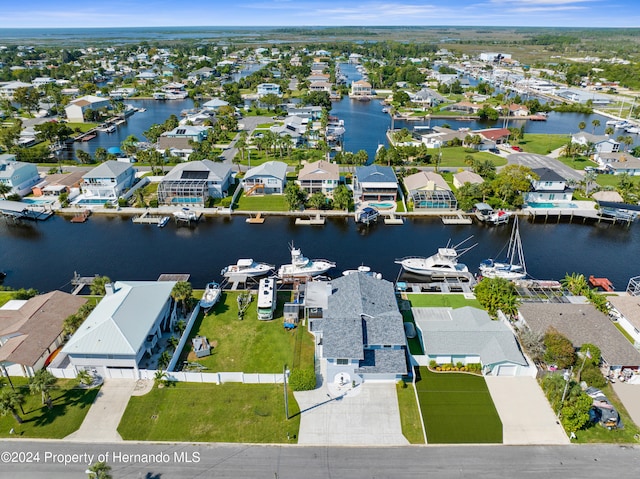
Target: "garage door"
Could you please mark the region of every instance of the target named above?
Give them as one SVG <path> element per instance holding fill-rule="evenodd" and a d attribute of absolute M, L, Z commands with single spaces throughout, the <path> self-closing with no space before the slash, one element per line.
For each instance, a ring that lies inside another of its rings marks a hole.
<path fill-rule="evenodd" d="M 497 376 L 515 376 L 517 368 L 517 366 L 513 365 L 501 365 L 499 366 L 498 367 Z"/>

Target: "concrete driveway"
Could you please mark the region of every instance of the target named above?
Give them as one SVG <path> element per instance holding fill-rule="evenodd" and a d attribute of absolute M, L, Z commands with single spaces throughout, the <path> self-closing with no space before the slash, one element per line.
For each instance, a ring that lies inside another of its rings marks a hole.
<path fill-rule="evenodd" d="M 640 384 L 633 384 L 623 383 L 619 381 L 615 381 L 617 382 L 612 384 L 613 388 L 629 414 L 632 420 L 636 425 L 640 425 Z"/>
<path fill-rule="evenodd" d="M 549 156 L 540 155 L 531 153 L 517 153 L 508 155 L 507 160 L 509 164 L 519 164 L 533 169 L 540 168 L 548 168 L 556 172 L 568 180 L 575 180 L 579 181 L 583 178 L 581 174 L 558 160 Z"/>
<path fill-rule="evenodd" d="M 333 399 L 326 385 L 312 391 L 295 392 L 295 396 L 302 412 L 298 443 L 306 445 L 341 445 L 354 446 L 377 445 L 408 445 L 406 438 L 402 435 L 395 383 L 375 383 L 365 382 L 340 399 Z"/>
<path fill-rule="evenodd" d="M 485 377 L 490 393 L 503 424 L 503 443 L 507 445 L 551 445 L 566 444 L 570 442 L 561 425 L 556 422 L 556 417 L 535 378 L 527 377 L 498 377 L 489 376 Z"/>
<path fill-rule="evenodd" d="M 130 398 L 136 387 L 136 381 L 132 379 L 105 379 L 100 391 L 90 408 L 82 424 L 78 430 L 64 439 L 82 442 L 118 442 L 123 440 L 116 430 Z"/>

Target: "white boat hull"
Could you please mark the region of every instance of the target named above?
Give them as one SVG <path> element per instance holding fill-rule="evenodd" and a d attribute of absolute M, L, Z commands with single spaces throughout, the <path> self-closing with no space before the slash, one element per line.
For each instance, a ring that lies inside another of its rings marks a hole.
<path fill-rule="evenodd" d="M 240 267 L 236 264 L 237 265 L 230 265 L 222 270 L 222 275 L 228 278 L 235 275 L 241 275 L 249 277 L 256 277 L 268 274 L 275 268 L 271 265 L 264 263 L 256 263 L 249 267 Z"/>
<path fill-rule="evenodd" d="M 213 307 L 219 300 L 222 294 L 222 290 L 220 286 L 216 283 L 209 283 L 206 288 L 204 293 L 200 301 L 200 307 L 207 309 Z"/>
<path fill-rule="evenodd" d="M 467 276 L 468 272 L 468 268 L 466 265 L 458 263 L 456 267 L 446 268 L 431 267 L 426 264 L 428 258 L 412 258 L 395 262 L 402 265 L 403 269 L 409 272 L 420 275 L 429 276 L 435 276 L 441 275 L 453 277 Z"/>
<path fill-rule="evenodd" d="M 480 266 L 479 270 L 482 277 L 491 278 L 501 278 L 509 280 L 515 280 L 524 279 L 527 275 L 521 266 L 518 266 L 500 263 L 494 263 L 494 266 Z"/>
<path fill-rule="evenodd" d="M 300 277 L 300 278 L 316 276 L 325 273 L 336 265 L 330 262 L 319 260 L 312 260 L 309 267 L 299 267 L 292 264 L 286 264 L 281 266 L 278 271 L 278 278 Z"/>

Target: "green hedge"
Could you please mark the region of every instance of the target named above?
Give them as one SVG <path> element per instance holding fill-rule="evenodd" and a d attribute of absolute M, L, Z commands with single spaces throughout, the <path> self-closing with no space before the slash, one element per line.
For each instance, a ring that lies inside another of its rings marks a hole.
<path fill-rule="evenodd" d="M 290 374 L 289 379 L 289 384 L 293 391 L 302 391 L 311 390 L 315 389 L 316 385 L 316 378 L 314 369 L 293 369 Z"/>

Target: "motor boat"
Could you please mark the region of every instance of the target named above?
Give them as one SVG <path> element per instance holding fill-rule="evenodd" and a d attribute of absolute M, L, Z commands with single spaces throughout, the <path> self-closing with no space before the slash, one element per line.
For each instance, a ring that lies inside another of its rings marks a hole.
<path fill-rule="evenodd" d="M 219 284 L 215 282 L 211 282 L 206 285 L 205 291 L 200 301 L 200 306 L 203 308 L 208 309 L 212 307 L 217 303 L 221 296 L 222 290 Z"/>
<path fill-rule="evenodd" d="M 315 259 L 311 260 L 303 255 L 300 248 L 294 247 L 293 242 L 290 246 L 291 258 L 291 263 L 282 265 L 278 270 L 278 277 L 282 279 L 287 278 L 307 278 L 319 275 L 325 273 L 330 269 L 335 267 L 335 263 L 324 259 Z"/>
<path fill-rule="evenodd" d="M 247 277 L 256 277 L 264 275 L 274 270 L 275 266 L 265 263 L 256 262 L 252 259 L 239 259 L 236 264 L 230 265 L 222 269 L 221 275 L 225 277 L 230 277 L 236 275 L 243 275 Z"/>
<path fill-rule="evenodd" d="M 157 228 L 162 228 L 167 225 L 168 221 L 169 223 L 170 218 L 169 216 L 165 216 L 161 218 L 157 225 L 159 227 Z"/>
<path fill-rule="evenodd" d="M 377 279 L 382 279 L 382 275 L 381 273 L 373 272 L 370 267 L 365 265 L 361 265 L 356 269 L 346 270 L 342 272 L 343 276 L 347 276 L 351 274 L 353 274 L 362 273 Z"/>
<path fill-rule="evenodd" d="M 398 259 L 394 262 L 401 265 L 404 270 L 415 274 L 427 276 L 462 277 L 468 277 L 469 273 L 468 267 L 464 264 L 458 262 L 458 258 L 477 245 L 477 243 L 467 247 L 461 248 L 461 246 L 472 238 L 472 236 L 454 246 L 447 245 L 445 248 L 439 248 L 435 254 L 429 257 L 413 256 Z"/>
<path fill-rule="evenodd" d="M 491 206 L 485 203 L 478 203 L 474 205 L 475 214 L 479 221 L 486 222 L 484 223 L 495 225 L 505 224 L 509 222 L 509 218 L 511 217 L 511 212 L 506 211 L 502 210 L 495 211 Z"/>
<path fill-rule="evenodd" d="M 481 276 L 489 278 L 503 278 L 509 280 L 517 280 L 524 279 L 527 275 L 526 267 L 519 231 L 517 215 L 515 217 L 513 227 L 508 246 L 507 259 L 503 262 L 499 262 L 492 259 L 487 259 L 481 262 L 479 269 Z"/>

